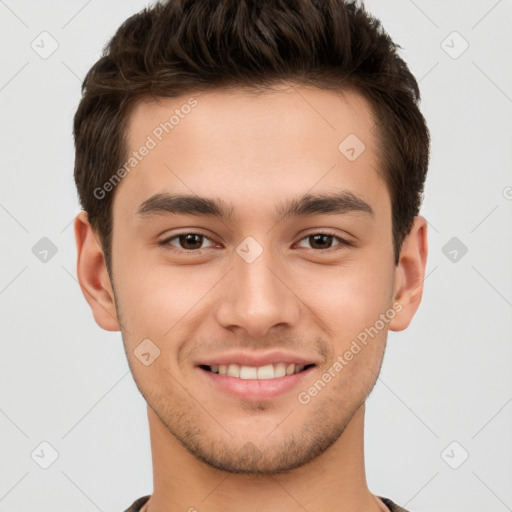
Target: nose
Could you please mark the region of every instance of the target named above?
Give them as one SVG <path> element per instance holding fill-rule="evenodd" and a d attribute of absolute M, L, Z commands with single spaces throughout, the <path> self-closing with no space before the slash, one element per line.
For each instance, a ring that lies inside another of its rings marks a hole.
<path fill-rule="evenodd" d="M 269 334 L 270 330 L 277 327 L 291 327 L 295 325 L 300 317 L 301 301 L 293 291 L 293 285 L 290 281 L 290 274 L 273 254 L 271 250 L 264 250 L 260 256 L 253 262 L 247 262 L 236 253 L 234 257 L 233 268 L 222 282 L 222 286 L 218 291 L 219 302 L 215 311 L 217 322 L 225 328 L 233 331 L 243 329 L 249 337 L 262 338 Z"/>

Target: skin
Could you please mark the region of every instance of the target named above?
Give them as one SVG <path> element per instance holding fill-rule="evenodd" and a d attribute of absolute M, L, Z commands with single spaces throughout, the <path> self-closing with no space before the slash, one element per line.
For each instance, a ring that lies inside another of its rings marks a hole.
<path fill-rule="evenodd" d="M 408 326 L 421 301 L 427 253 L 426 220 L 418 216 L 403 244 L 398 265 L 394 264 L 392 239 L 391 198 L 382 177 L 373 114 L 367 101 L 355 91 L 334 92 L 287 84 L 261 94 L 222 90 L 193 94 L 199 104 L 116 186 L 113 206 L 112 277 L 107 272 L 99 239 L 82 211 L 75 220 L 79 282 L 99 326 L 110 331 L 121 330 L 128 361 L 136 383 L 147 402 L 154 473 L 154 491 L 148 503 L 150 512 L 193 510 L 215 512 L 255 512 L 260 510 L 343 512 L 388 510 L 367 488 L 364 464 L 364 404 L 380 372 L 388 330 L 401 331 Z M 212 386 L 197 362 L 236 349 L 255 352 L 279 348 L 310 358 L 317 364 L 297 387 L 269 400 L 254 401 L 230 396 Z M 310 193 L 328 193 L 348 191 L 372 206 L 373 214 L 359 211 L 275 220 L 275 209 L 285 201 Z M 140 205 L 154 194 L 165 192 L 220 198 L 233 208 L 233 220 L 186 214 L 137 215 Z M 186 96 L 139 103 L 130 115 L 128 140 L 130 151 L 140 147 L 156 126 L 190 98 Z M 298 393 L 309 389 L 346 352 L 360 333 L 396 305 L 401 309 L 308 404 L 299 403 Z M 356 134 L 367 148 L 355 161 L 349 161 L 337 148 L 349 134 Z M 161 354 L 147 367 L 133 353 L 142 340 L 150 338 Z M 247 236 L 252 236 L 264 251 L 249 264 L 235 250 Z M 158 243 L 182 232 L 204 234 L 188 244 L 175 238 L 165 246 Z M 326 230 L 350 242 L 346 244 L 333 237 L 316 242 L 310 236 Z"/>

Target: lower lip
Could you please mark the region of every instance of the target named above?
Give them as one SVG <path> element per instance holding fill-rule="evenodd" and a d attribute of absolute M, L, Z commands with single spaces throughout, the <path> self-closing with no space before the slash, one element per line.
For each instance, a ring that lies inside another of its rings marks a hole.
<path fill-rule="evenodd" d="M 315 365 L 298 373 L 271 379 L 244 379 L 223 375 L 205 370 L 199 367 L 198 368 L 210 381 L 216 388 L 238 398 L 250 401 L 260 401 L 274 398 L 289 391 L 298 386 L 310 373 L 315 367 Z"/>

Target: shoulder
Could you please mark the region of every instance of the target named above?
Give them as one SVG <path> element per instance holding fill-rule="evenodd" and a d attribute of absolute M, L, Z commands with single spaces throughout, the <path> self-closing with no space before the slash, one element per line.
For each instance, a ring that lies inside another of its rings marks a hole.
<path fill-rule="evenodd" d="M 391 512 L 410 512 L 396 504 L 391 500 L 388 498 L 384 498 L 386 497 L 379 496 L 379 497 L 389 509 L 390 511 Z"/>
<path fill-rule="evenodd" d="M 130 507 L 123 512 L 139 512 L 141 508 L 149 499 L 151 495 L 148 495 L 141 497 L 134 501 Z"/>

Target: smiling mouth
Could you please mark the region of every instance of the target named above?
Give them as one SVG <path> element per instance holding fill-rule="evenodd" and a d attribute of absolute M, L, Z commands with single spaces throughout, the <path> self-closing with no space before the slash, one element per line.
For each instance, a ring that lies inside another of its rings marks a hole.
<path fill-rule="evenodd" d="M 235 364 L 223 365 L 200 365 L 199 367 L 204 370 L 221 375 L 238 378 L 245 380 L 267 380 L 274 379 L 300 373 L 316 365 L 314 364 L 300 365 L 292 363 L 288 364 L 284 363 L 278 363 L 274 364 L 270 364 L 259 367 Z"/>

